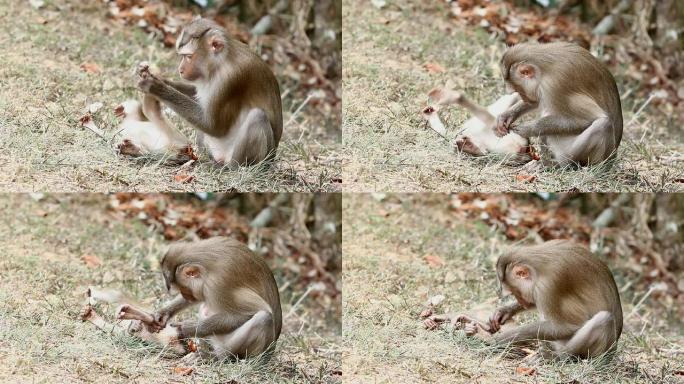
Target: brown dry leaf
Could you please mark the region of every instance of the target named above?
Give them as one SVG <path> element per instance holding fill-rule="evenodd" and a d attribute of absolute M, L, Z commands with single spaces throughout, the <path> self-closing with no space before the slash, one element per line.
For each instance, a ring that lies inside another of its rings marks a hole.
<path fill-rule="evenodd" d="M 81 258 L 87 267 L 92 268 L 94 268 L 102 264 L 100 260 L 97 256 L 93 255 L 83 255 Z"/>
<path fill-rule="evenodd" d="M 48 216 L 48 212 L 40 209 L 35 212 L 37 216 L 43 217 L 47 217 Z"/>
<path fill-rule="evenodd" d="M 524 375 L 531 376 L 536 375 L 536 370 L 535 368 L 523 367 L 516 367 L 516 371 L 515 369 L 516 374 L 520 375 Z"/>
<path fill-rule="evenodd" d="M 176 366 L 178 367 L 173 367 L 173 368 L 172 372 L 175 374 L 185 376 L 191 375 L 193 373 L 194 369 L 193 367 L 184 367 Z"/>
<path fill-rule="evenodd" d="M 98 73 L 102 70 L 98 64 L 90 62 L 85 62 L 80 65 L 80 69 L 85 72 L 88 73 Z"/>
<path fill-rule="evenodd" d="M 536 175 L 523 174 L 519 174 L 515 177 L 517 182 L 524 182 L 531 183 L 535 181 L 536 179 Z"/>
<path fill-rule="evenodd" d="M 432 63 L 428 62 L 423 64 L 423 68 L 428 71 L 426 72 L 433 73 L 440 73 L 445 72 L 445 68 L 439 64 L 437 63 Z"/>
<path fill-rule="evenodd" d="M 194 175 L 190 175 L 185 171 L 181 171 L 174 175 L 174 179 L 176 182 L 183 183 L 189 183 L 193 181 L 194 179 Z"/>
<path fill-rule="evenodd" d="M 426 262 L 427 262 L 430 267 L 437 267 L 442 266 L 444 265 L 444 261 L 439 256 L 433 255 L 427 255 L 423 257 Z"/>

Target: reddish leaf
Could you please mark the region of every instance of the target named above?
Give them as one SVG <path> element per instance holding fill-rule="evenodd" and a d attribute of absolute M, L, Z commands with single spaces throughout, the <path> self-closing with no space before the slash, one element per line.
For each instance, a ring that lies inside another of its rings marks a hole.
<path fill-rule="evenodd" d="M 95 63 L 89 62 L 85 62 L 80 65 L 80 69 L 83 71 L 87 73 L 99 73 L 101 70 L 99 65 Z"/>
<path fill-rule="evenodd" d="M 423 68 L 427 70 L 427 72 L 432 73 L 440 73 L 445 72 L 445 68 L 439 64 L 435 63 L 425 63 L 424 65 L 423 63 Z"/>
<path fill-rule="evenodd" d="M 102 264 L 100 260 L 97 256 L 93 255 L 83 255 L 81 258 L 87 267 L 92 268 L 94 268 Z"/>
<path fill-rule="evenodd" d="M 438 256 L 434 255 L 427 255 L 423 257 L 426 262 L 427 262 L 430 267 L 437 267 L 442 266 L 444 265 L 444 261 Z"/>

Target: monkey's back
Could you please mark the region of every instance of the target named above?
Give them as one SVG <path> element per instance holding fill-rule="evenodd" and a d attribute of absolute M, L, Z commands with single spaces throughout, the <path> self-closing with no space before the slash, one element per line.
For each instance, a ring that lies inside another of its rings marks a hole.
<path fill-rule="evenodd" d="M 207 301 L 208 305 L 216 310 L 224 310 L 237 313 L 252 314 L 260 310 L 266 310 L 271 313 L 273 317 L 275 341 L 279 336 L 282 328 L 282 313 L 278 287 L 272 272 L 263 258 L 255 254 L 244 244 L 236 240 L 225 237 L 215 237 L 194 243 L 194 255 L 215 270 L 220 271 L 216 278 L 207 281 L 207 289 L 223 292 L 214 302 Z"/>

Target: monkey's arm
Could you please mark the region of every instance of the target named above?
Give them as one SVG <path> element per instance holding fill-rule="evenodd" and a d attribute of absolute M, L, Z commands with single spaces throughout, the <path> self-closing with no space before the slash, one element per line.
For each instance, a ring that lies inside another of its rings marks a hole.
<path fill-rule="evenodd" d="M 189 301 L 185 299 L 180 294 L 168 303 L 153 315 L 154 317 L 154 321 L 152 324 L 153 327 L 158 330 L 163 329 L 166 325 L 169 319 L 182 310 L 189 307 L 195 303 Z"/>
<path fill-rule="evenodd" d="M 204 112 L 198 102 L 192 98 L 174 88 L 155 76 L 149 76 L 139 81 L 138 86 L 143 92 L 152 94 L 169 106 L 175 112 L 199 129 L 209 134 L 213 132 L 209 123 L 206 121 Z"/>
<path fill-rule="evenodd" d="M 196 93 L 196 87 L 191 84 L 186 83 L 181 81 L 177 81 L 162 79 L 163 82 L 183 94 L 190 97 L 195 97 Z"/>
<path fill-rule="evenodd" d="M 497 118 L 495 132 L 498 136 L 502 136 L 506 135 L 509 131 L 511 124 L 515 122 L 519 117 L 528 112 L 538 107 L 538 103 L 529 103 L 521 99 L 520 99 L 507 110 L 501 114 Z"/>
<path fill-rule="evenodd" d="M 193 320 L 184 322 L 177 325 L 180 334 L 179 339 L 196 337 L 200 338 L 213 335 L 218 335 L 230 333 L 252 318 L 252 315 L 242 315 L 223 313 L 219 313 L 211 316 L 200 321 Z"/>
<path fill-rule="evenodd" d="M 494 339 L 497 344 L 516 344 L 528 342 L 532 340 L 540 340 L 551 341 L 567 339 L 571 338 L 580 327 L 568 324 L 557 325 L 549 321 L 542 321 L 531 324 L 524 325 L 501 333 L 494 336 Z"/>
<path fill-rule="evenodd" d="M 578 134 L 582 132 L 591 125 L 591 121 L 585 119 L 572 116 L 553 115 L 549 115 L 527 123 L 522 124 L 512 128 L 511 131 L 515 132 L 525 138 L 550 135 L 569 135 Z"/>

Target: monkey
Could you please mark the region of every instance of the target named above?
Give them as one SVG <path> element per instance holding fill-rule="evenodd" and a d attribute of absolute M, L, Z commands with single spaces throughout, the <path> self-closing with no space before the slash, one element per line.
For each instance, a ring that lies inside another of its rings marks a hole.
<path fill-rule="evenodd" d="M 143 94 L 142 104 L 135 100 L 127 100 L 115 108 L 115 115 L 124 118 L 119 128 L 122 140 L 117 146 L 119 153 L 135 157 L 147 154 L 173 154 L 180 163 L 196 158 L 193 153 L 189 140 L 165 118 L 161 110 L 159 100 L 151 94 Z"/>
<path fill-rule="evenodd" d="M 169 320 L 182 310 L 196 304 L 200 304 L 199 320 L 189 320 L 176 324 L 170 324 L 178 331 L 178 338 L 181 342 L 193 338 L 205 339 L 212 348 L 210 354 L 216 358 L 246 358 L 255 356 L 271 350 L 280 335 L 282 326 L 282 315 L 278 287 L 271 271 L 263 259 L 256 255 L 243 243 L 224 237 L 216 237 L 194 242 L 182 242 L 171 245 L 161 260 L 161 267 L 167 291 L 177 297 L 154 314 L 150 330 L 157 331 L 165 329 Z"/>
<path fill-rule="evenodd" d="M 587 50 L 575 44 L 562 42 L 541 44 L 537 43 L 523 43 L 510 47 L 504 54 L 501 61 L 502 74 L 507 85 L 520 95 L 522 99 L 497 117 L 496 134 L 502 136 L 510 132 L 514 132 L 525 138 L 540 136 L 553 155 L 553 164 L 563 166 L 568 165 L 591 166 L 614 158 L 622 137 L 623 121 L 620 98 L 615 80 L 609 70 Z M 541 116 L 533 121 L 512 125 L 520 116 L 535 109 L 539 110 Z"/>
<path fill-rule="evenodd" d="M 494 132 L 496 117 L 521 99 L 517 93 L 508 94 L 501 97 L 488 107 L 483 107 L 473 102 L 460 92 L 445 87 L 432 89 L 428 95 L 438 106 L 458 104 L 468 110 L 473 116 L 464 123 L 454 143 L 454 147 L 457 151 L 470 154 L 474 156 L 481 156 L 491 153 L 511 155 L 509 159 L 509 164 L 523 164 L 533 159 L 528 140 L 512 132 L 502 137 L 498 137 Z M 433 129 L 443 136 L 445 131 L 444 126 L 433 107 L 429 107 L 423 110 L 424 116 Z"/>
<path fill-rule="evenodd" d="M 177 355 L 185 355 L 189 352 L 197 352 L 196 344 L 191 340 L 184 346 L 178 338 L 177 329 L 169 325 L 160 330 L 153 328 L 154 318 L 152 314 L 141 308 L 142 306 L 117 290 L 106 290 L 90 287 L 86 294 L 88 301 L 79 314 L 80 319 L 91 323 L 99 329 L 104 331 L 130 335 L 152 344 L 161 346 L 170 352 Z M 115 311 L 117 322 L 113 323 L 108 322 L 95 310 L 94 305 L 98 301 L 120 304 Z"/>
<path fill-rule="evenodd" d="M 539 321 L 494 334 L 494 345 L 512 345 L 529 343 L 532 339 L 542 341 L 541 353 L 544 358 L 589 358 L 613 354 L 622 331 L 623 321 L 620 297 L 614 278 L 605 263 L 591 254 L 586 247 L 568 240 L 553 240 L 541 244 L 514 248 L 498 257 L 496 268 L 500 295 L 512 294 L 516 299 L 515 303 L 495 309 L 489 320 L 492 330 L 497 331 L 516 314 L 535 307 L 541 315 Z"/>
<path fill-rule="evenodd" d="M 200 18 L 185 26 L 177 40 L 176 49 L 180 59 L 178 70 L 183 82 L 165 80 L 151 73 L 148 68 L 140 67 L 137 73 L 139 78 L 137 85 L 144 93 L 153 95 L 190 123 L 197 131 L 199 145 L 208 151 L 216 162 L 230 168 L 245 165 L 253 165 L 273 158 L 282 134 L 282 111 L 280 91 L 277 79 L 266 63 L 245 45 L 229 36 L 225 30 L 213 21 Z"/>

